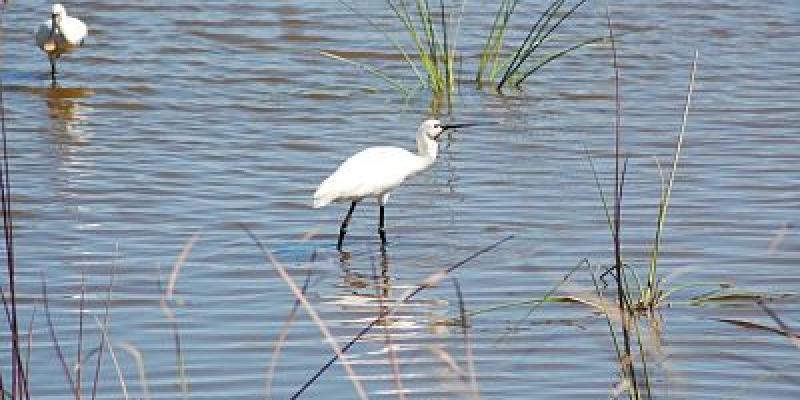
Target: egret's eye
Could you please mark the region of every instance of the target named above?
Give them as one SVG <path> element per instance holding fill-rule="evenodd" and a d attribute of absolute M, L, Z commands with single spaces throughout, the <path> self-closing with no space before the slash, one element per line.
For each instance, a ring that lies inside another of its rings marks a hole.
<path fill-rule="evenodd" d="M 441 127 L 441 125 L 440 124 L 436 124 L 435 123 L 434 128 L 438 128 L 437 129 Z"/>

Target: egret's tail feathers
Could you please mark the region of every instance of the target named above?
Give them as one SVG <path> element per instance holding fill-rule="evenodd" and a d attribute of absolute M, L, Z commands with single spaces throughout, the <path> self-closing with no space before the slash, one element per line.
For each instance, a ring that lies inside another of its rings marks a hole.
<path fill-rule="evenodd" d="M 334 200 L 335 196 L 331 196 L 331 195 L 320 190 L 317 190 L 313 196 L 313 208 L 318 208 L 323 207 L 329 204 Z"/>
<path fill-rule="evenodd" d="M 323 207 L 327 205 L 331 202 L 331 200 L 326 198 L 314 198 L 313 204 L 313 208 L 319 208 Z"/>

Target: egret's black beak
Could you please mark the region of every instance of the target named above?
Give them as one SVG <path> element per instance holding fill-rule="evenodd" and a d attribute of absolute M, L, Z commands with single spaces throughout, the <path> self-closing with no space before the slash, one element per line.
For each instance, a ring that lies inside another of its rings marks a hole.
<path fill-rule="evenodd" d="M 482 124 L 470 123 L 464 123 L 462 124 L 444 124 L 440 125 L 442 132 L 440 132 L 435 138 L 434 136 L 434 140 L 438 140 L 441 135 L 446 131 L 448 130 L 461 128 L 465 127 L 469 127 L 478 126 Z"/>

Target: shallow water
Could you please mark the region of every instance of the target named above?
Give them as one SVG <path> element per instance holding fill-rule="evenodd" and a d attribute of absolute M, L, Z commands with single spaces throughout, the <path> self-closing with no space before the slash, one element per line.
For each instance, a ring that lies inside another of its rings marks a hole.
<path fill-rule="evenodd" d="M 92 34 L 85 47 L 60 62 L 60 88 L 50 88 L 47 61 L 33 46 L 30 32 L 49 6 L 36 0 L 3 5 L 2 67 L 14 198 L 20 314 L 26 328 L 35 303 L 30 378 L 34 398 L 63 398 L 70 389 L 55 355 L 42 309 L 41 281 L 46 275 L 52 320 L 68 360 L 76 359 L 81 281 L 86 280 L 84 353 L 100 344 L 94 316 L 102 319 L 109 276 L 114 272 L 110 335 L 131 397 L 145 396 L 132 348 L 141 356 L 151 398 L 174 398 L 181 393 L 174 329 L 177 325 L 191 398 L 263 398 L 273 344 L 293 306 L 292 294 L 239 225 L 249 226 L 301 282 L 310 269 L 309 299 L 342 343 L 375 316 L 385 297 L 397 298 L 428 275 L 509 234 L 516 238 L 457 270 L 468 311 L 542 296 L 585 256 L 597 265 L 610 263 L 612 245 L 584 146 L 591 150 L 608 194 L 613 176 L 614 88 L 608 46 L 594 45 L 545 68 L 521 90 L 501 96 L 463 84 L 450 120 L 497 124 L 490 128 L 463 130 L 449 137 L 434 168 L 395 192 L 386 211 L 390 245 L 384 258 L 377 249 L 377 207 L 369 201 L 358 208 L 346 243 L 351 258 L 341 262 L 333 247 L 345 205 L 311 210 L 310 193 L 345 156 L 365 146 L 391 144 L 413 148 L 413 131 L 430 109 L 425 95 L 407 101 L 379 80 L 351 66 L 320 56 L 320 50 L 341 52 L 373 64 L 412 86 L 414 77 L 384 37 L 334 1 L 168 4 L 151 1 L 71 1 L 67 11 L 86 20 Z M 800 114 L 800 56 L 795 49 L 800 31 L 800 7 L 793 1 L 675 1 L 665 2 L 631 1 L 612 6 L 622 67 L 623 143 L 630 157 L 624 202 L 624 249 L 629 263 L 646 266 L 653 236 L 660 180 L 656 160 L 668 165 L 680 125 L 693 51 L 700 53 L 696 90 L 665 232 L 660 267 L 671 284 L 732 282 L 738 291 L 776 294 L 769 307 L 789 323 L 800 321 L 797 288 L 800 147 L 795 126 Z M 468 377 L 467 346 L 471 351 L 482 398 L 606 398 L 618 384 L 615 356 L 604 319 L 581 304 L 548 304 L 529 315 L 522 307 L 475 316 L 466 347 L 462 330 L 435 325 L 434 321 L 458 314 L 458 301 L 451 282 L 423 292 L 351 350 L 350 360 L 372 398 L 396 398 L 399 389 L 413 398 L 467 398 L 469 383 L 447 361 L 448 354 Z M 749 299 L 694 307 L 686 301 L 706 288 L 676 294 L 654 335 L 652 379 L 660 398 L 796 398 L 800 381 L 798 350 L 782 335 L 723 322 L 729 318 L 776 325 Z M 274 398 L 288 398 L 332 353 L 313 322 L 301 311 L 288 334 L 272 385 Z M 469 2 L 461 39 L 466 68 L 471 68 L 494 10 Z M 355 393 L 342 367 L 336 365 L 308 390 L 306 398 L 355 398 Z M 605 34 L 604 4 L 591 2 L 564 30 L 567 39 Z M 181 249 L 194 233 L 198 236 L 175 281 L 174 326 L 159 303 Z M 111 360 L 104 357 L 99 390 L 104 399 L 123 395 Z M 592 288 L 589 275 L 581 271 L 561 293 L 579 296 Z M 398 30 L 381 2 L 362 11 Z M 538 6 L 522 4 L 514 21 L 533 21 Z M 91 357 L 84 370 L 84 387 L 91 384 L 95 360 Z M 399 388 L 391 359 L 399 364 Z"/>

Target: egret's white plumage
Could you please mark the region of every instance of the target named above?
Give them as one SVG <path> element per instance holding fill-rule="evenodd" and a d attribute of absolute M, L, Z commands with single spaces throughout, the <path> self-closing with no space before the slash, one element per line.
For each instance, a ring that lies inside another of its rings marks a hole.
<path fill-rule="evenodd" d="M 322 182 L 314 194 L 314 208 L 322 207 L 332 202 L 345 201 L 359 201 L 365 198 L 372 197 L 377 198 L 381 204 L 385 204 L 390 191 L 401 184 L 408 178 L 426 169 L 433 164 L 437 156 L 438 146 L 436 139 L 443 129 L 438 120 L 426 120 L 420 126 L 417 133 L 418 154 L 396 147 L 373 147 L 360 151 L 343 162 L 334 173 Z"/>
<path fill-rule="evenodd" d="M 327 178 L 321 183 L 313 196 L 313 208 L 322 207 L 332 202 L 350 201 L 351 206 L 341 225 L 337 249 L 341 250 L 342 243 L 352 214 L 358 202 L 363 199 L 372 197 L 377 199 L 380 205 L 380 219 L 379 232 L 382 244 L 386 243 L 384 224 L 384 207 L 392 190 L 409 178 L 430 167 L 436 159 L 438 151 L 438 138 L 446 129 L 455 128 L 468 125 L 445 125 L 436 120 L 431 119 L 423 122 L 417 132 L 417 154 L 395 147 L 371 147 L 357 153 L 346 160 Z"/>
<path fill-rule="evenodd" d="M 42 22 L 36 29 L 34 33 L 35 41 L 38 47 L 47 54 L 51 64 L 51 73 L 54 80 L 55 78 L 55 62 L 63 54 L 83 45 L 88 32 L 87 26 L 81 20 L 67 15 L 65 8 L 60 4 L 53 4 L 51 16 L 48 20 Z"/>

